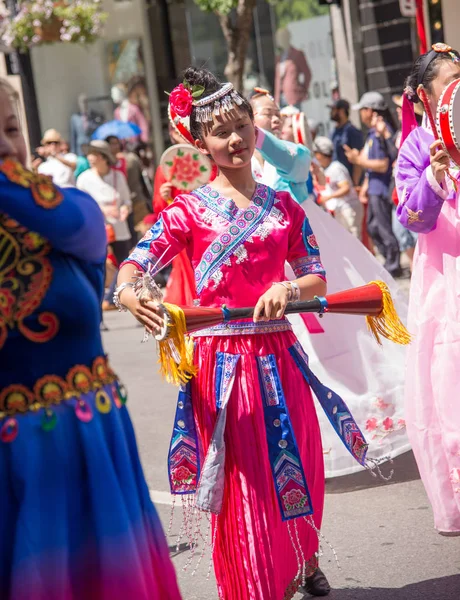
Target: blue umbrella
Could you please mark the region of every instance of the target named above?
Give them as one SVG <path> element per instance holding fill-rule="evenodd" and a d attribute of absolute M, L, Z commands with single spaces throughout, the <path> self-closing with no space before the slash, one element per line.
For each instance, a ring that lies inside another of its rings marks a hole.
<path fill-rule="evenodd" d="M 126 139 L 138 136 L 141 132 L 139 126 L 131 122 L 125 122 L 118 120 L 114 120 L 105 123 L 96 129 L 92 136 L 91 136 L 93 140 L 104 140 L 110 136 L 115 136 L 121 139 Z"/>

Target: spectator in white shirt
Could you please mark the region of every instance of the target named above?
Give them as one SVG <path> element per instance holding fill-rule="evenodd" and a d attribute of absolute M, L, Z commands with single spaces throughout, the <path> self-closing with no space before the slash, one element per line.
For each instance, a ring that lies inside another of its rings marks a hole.
<path fill-rule="evenodd" d="M 44 134 L 41 147 L 37 149 L 37 153 L 45 159 L 38 167 L 37 169 L 40 174 L 51 176 L 54 184 L 62 187 L 66 187 L 75 185 L 74 171 L 77 163 L 77 156 L 69 152 L 63 154 L 62 147 L 63 140 L 59 132 L 54 129 L 48 129 Z"/>
<path fill-rule="evenodd" d="M 326 185 L 325 190 L 321 192 L 319 202 L 332 212 L 337 221 L 341 223 L 347 230 L 359 239 L 361 238 L 363 216 L 364 210 L 356 192 L 349 172 L 345 166 L 341 163 L 332 159 L 334 149 L 333 142 L 328 138 L 321 136 L 317 136 L 313 143 L 313 151 L 318 162 L 323 169 L 326 180 Z"/>
<path fill-rule="evenodd" d="M 117 159 L 112 153 L 107 142 L 100 140 L 95 140 L 88 144 L 82 146 L 82 150 L 87 155 L 90 167 L 79 176 L 77 182 L 77 187 L 91 195 L 99 205 L 105 218 L 108 241 L 119 266 L 124 259 L 129 255 L 131 248 L 131 235 L 127 220 L 132 208 L 130 192 L 125 175 L 121 172 L 113 168 L 117 163 Z M 116 283 L 116 275 L 111 284 L 106 289 L 102 306 L 103 310 L 109 310 L 114 307 L 113 302 L 113 293 Z"/>
<path fill-rule="evenodd" d="M 127 257 L 130 251 L 130 243 L 131 235 L 127 221 L 128 216 L 132 209 L 130 193 L 125 175 L 113 168 L 118 162 L 111 152 L 108 142 L 97 140 L 81 147 L 89 159 L 90 169 L 82 173 L 78 178 L 77 187 L 91 195 L 99 205 L 105 217 L 106 224 L 112 227 L 115 241 L 109 241 L 119 265 Z"/>

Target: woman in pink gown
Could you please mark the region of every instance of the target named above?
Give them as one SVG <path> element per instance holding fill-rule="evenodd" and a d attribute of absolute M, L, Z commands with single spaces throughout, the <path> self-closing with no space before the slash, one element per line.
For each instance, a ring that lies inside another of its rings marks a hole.
<path fill-rule="evenodd" d="M 406 388 L 406 426 L 423 482 L 433 508 L 435 527 L 443 534 L 460 534 L 460 380 L 458 375 L 460 360 L 460 220 L 458 194 L 446 174 L 447 167 L 458 180 L 458 169 L 452 169 L 448 155 L 435 143 L 431 129 L 423 126 L 413 130 L 402 145 L 397 163 L 396 182 L 400 201 L 397 210 L 399 220 L 406 228 L 419 234 L 414 260 L 409 310 L 409 329 L 414 338 L 408 352 Z M 425 88 L 434 115 L 441 93 L 447 84 L 460 77 L 460 57 L 457 52 L 447 51 L 442 45 L 436 44 L 438 51 L 433 50 L 416 61 L 405 92 L 411 102 L 419 102 L 417 91 L 420 84 Z"/>
<path fill-rule="evenodd" d="M 327 595 L 330 588 L 317 567 L 318 536 L 324 503 L 324 471 L 320 433 L 310 386 L 322 398 L 324 407 L 338 431 L 358 460 L 364 461 L 365 441 L 342 400 L 318 381 L 308 368 L 308 361 L 283 314 L 287 301 L 298 294 L 303 299 L 326 293 L 325 275 L 316 241 L 304 212 L 286 191 L 277 193 L 252 179 L 251 162 L 256 137 L 250 105 L 227 84 L 221 85 L 209 72 L 189 69 L 185 76 L 191 91 L 175 88 L 169 100 L 175 103 L 177 95 L 186 104 L 188 94 L 204 86 L 204 115 L 194 101 L 190 128 L 200 151 L 212 155 L 220 170 L 214 184 L 177 197 L 161 214 L 160 219 L 140 243 L 122 267 L 119 278 L 119 301 L 153 332 L 158 331 L 158 306 L 152 302 L 140 303 L 129 283 L 135 270 L 158 269 L 185 248 L 193 264 L 200 306 L 257 306 L 255 318 L 201 331 L 195 335 L 195 361 L 199 374 L 180 391 L 169 458 L 170 482 L 173 494 L 195 494 L 195 507 L 212 514 L 212 546 L 219 596 L 221 600 L 280 600 L 292 598 L 303 582 L 314 595 Z M 291 263 L 297 280 L 284 283 L 285 260 Z M 224 113 L 215 106 L 228 106 Z"/>

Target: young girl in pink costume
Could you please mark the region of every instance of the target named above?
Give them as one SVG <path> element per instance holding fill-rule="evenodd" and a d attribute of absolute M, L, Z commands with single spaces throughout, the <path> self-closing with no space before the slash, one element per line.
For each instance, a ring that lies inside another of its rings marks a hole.
<path fill-rule="evenodd" d="M 288 300 L 326 294 L 326 282 L 318 247 L 304 210 L 285 192 L 276 193 L 263 184 L 256 184 L 251 173 L 251 158 L 255 149 L 256 135 L 251 106 L 228 84 L 220 84 L 209 71 L 190 69 L 185 73 L 185 83 L 171 92 L 170 100 L 177 114 L 190 117 L 190 128 L 198 149 L 211 157 L 220 169 L 214 183 L 177 197 L 123 265 L 119 276 L 118 301 L 155 334 L 161 323 L 155 302 L 139 302 L 131 284 L 136 269 L 157 271 L 185 248 L 193 265 L 201 307 L 256 305 L 255 318 L 196 332 L 194 361 L 199 373 L 180 392 L 169 458 L 171 490 L 177 494 L 195 494 L 194 506 L 212 513 L 212 546 L 219 596 L 222 600 L 282 600 L 292 598 L 302 583 L 315 595 L 327 595 L 330 588 L 317 566 L 318 537 L 324 501 L 324 469 L 320 433 L 310 386 L 320 398 L 334 426 L 359 461 L 364 463 L 365 441 L 342 400 L 317 380 L 308 367 L 308 360 L 283 315 Z M 285 260 L 291 264 L 297 279 L 291 282 L 284 281 Z"/>
<path fill-rule="evenodd" d="M 396 179 L 399 201 L 397 212 L 400 222 L 408 229 L 420 234 L 415 254 L 409 311 L 409 330 L 413 335 L 413 341 L 408 351 L 406 395 L 406 423 L 408 433 L 425 487 L 433 508 L 435 527 L 443 534 L 460 534 L 460 382 L 459 375 L 460 353 L 460 222 L 458 195 L 445 173 L 449 169 L 458 180 L 458 171 L 451 168 L 450 160 L 428 125 L 414 129 L 402 145 L 397 164 Z M 444 88 L 451 82 L 460 77 L 460 55 L 444 44 L 435 44 L 430 52 L 418 58 L 408 79 L 405 94 L 412 102 L 420 102 L 419 93 L 422 86 L 428 97 L 432 113 L 436 114 L 437 103 Z"/>

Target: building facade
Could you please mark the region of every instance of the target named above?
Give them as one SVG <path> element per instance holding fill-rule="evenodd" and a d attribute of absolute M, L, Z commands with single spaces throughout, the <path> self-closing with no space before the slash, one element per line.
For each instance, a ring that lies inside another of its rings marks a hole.
<path fill-rule="evenodd" d="M 151 121 L 151 141 L 157 161 L 168 141 L 167 126 L 167 91 L 177 84 L 184 69 L 191 64 L 195 66 L 205 66 L 223 78 L 227 55 L 226 43 L 216 14 L 202 12 L 192 0 L 103 0 L 102 5 L 108 16 L 103 36 L 93 44 L 85 47 L 74 44 L 58 43 L 31 48 L 30 63 L 33 76 L 33 97 L 29 98 L 28 115 L 33 113 L 33 104 L 38 107 L 33 126 L 32 144 L 38 144 L 40 132 L 52 127 L 58 129 L 68 140 L 71 136 L 71 115 L 79 114 L 83 98 L 91 114 L 101 120 L 113 118 L 114 110 L 119 99 L 116 88 L 126 83 L 133 74 L 145 76 L 149 107 L 144 107 Z M 301 4 L 284 0 L 273 5 L 264 0 L 257 0 L 244 75 L 244 94 L 249 95 L 255 86 L 262 86 L 274 92 L 276 78 L 283 77 L 276 65 L 283 57 L 283 50 L 277 46 L 277 34 L 280 29 L 288 30 L 292 46 L 304 56 L 311 70 L 308 94 L 301 102 L 301 108 L 317 121 L 325 132 L 328 127 L 328 104 L 336 79 L 333 57 L 333 47 L 328 8 L 313 0 Z M 299 72 L 298 84 L 304 85 L 304 74 Z"/>
<path fill-rule="evenodd" d="M 442 41 L 457 49 L 460 49 L 460 38 L 459 34 L 460 28 L 460 5 L 458 0 L 423 0 L 424 24 L 428 48 L 434 43 Z"/>
<path fill-rule="evenodd" d="M 331 15 L 340 91 L 341 95 L 351 102 L 356 102 L 365 91 L 374 90 L 383 94 L 389 107 L 393 107 L 391 99 L 393 95 L 402 93 L 405 79 L 410 71 L 414 59 L 418 54 L 418 43 L 415 19 L 404 17 L 401 13 L 399 0 L 342 0 L 342 5 L 331 7 Z M 357 114 L 353 118 L 358 121 Z"/>
<path fill-rule="evenodd" d="M 81 101 L 84 96 L 90 111 L 101 119 L 112 119 L 118 99 L 116 91 L 134 75 L 145 76 L 148 101 L 146 108 L 151 124 L 151 141 L 157 161 L 167 143 L 167 91 L 172 89 L 188 65 L 205 66 L 223 78 L 227 55 L 226 45 L 217 16 L 199 10 L 194 0 L 103 0 L 103 8 L 109 15 L 103 36 L 93 45 L 83 47 L 72 44 L 59 43 L 33 48 L 30 53 L 40 131 L 55 127 L 68 139 L 71 134 L 71 117 L 80 111 Z M 299 67 L 295 85 L 307 87 L 305 95 L 299 99 L 298 106 L 318 124 L 320 133 L 328 133 L 330 128 L 328 104 L 337 94 L 354 103 L 365 90 L 373 89 L 381 92 L 390 100 L 392 94 L 400 93 L 403 82 L 418 51 L 415 20 L 400 15 L 399 0 L 342 0 L 338 5 L 321 6 L 318 0 L 293 1 L 285 0 L 270 4 L 265 0 L 257 0 L 244 77 L 244 93 L 248 96 L 255 85 L 274 91 L 276 87 L 285 87 L 283 62 L 294 53 L 308 69 Z M 428 42 L 443 39 L 455 47 L 460 17 L 457 0 L 416 0 L 423 3 Z M 283 46 L 282 39 L 289 41 Z"/>

